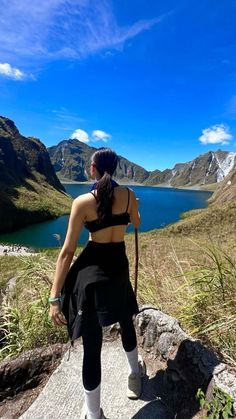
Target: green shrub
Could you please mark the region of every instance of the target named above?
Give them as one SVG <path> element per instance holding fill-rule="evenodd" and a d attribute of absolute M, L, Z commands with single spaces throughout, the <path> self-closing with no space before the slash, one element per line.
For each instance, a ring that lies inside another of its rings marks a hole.
<path fill-rule="evenodd" d="M 196 397 L 199 402 L 200 407 L 205 413 L 202 419 L 229 419 L 234 417 L 233 406 L 233 401 L 232 397 L 220 389 L 214 386 L 212 397 L 212 401 L 206 402 L 204 393 L 200 388 L 198 391 Z"/>

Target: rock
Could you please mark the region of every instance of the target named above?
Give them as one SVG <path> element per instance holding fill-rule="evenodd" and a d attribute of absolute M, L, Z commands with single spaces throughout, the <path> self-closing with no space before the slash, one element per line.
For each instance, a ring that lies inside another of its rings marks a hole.
<path fill-rule="evenodd" d="M 184 401 L 183 393 L 188 394 L 194 398 L 199 387 L 206 392 L 210 382 L 212 383 L 230 395 L 235 400 L 234 407 L 236 412 L 236 371 L 228 365 L 221 363 L 216 354 L 206 347 L 199 341 L 187 336 L 185 332 L 181 329 L 177 320 L 172 317 L 165 314 L 153 307 L 147 306 L 143 306 L 136 318 L 136 328 L 139 342 L 144 350 L 148 352 L 152 352 L 154 356 L 164 358 L 167 362 L 166 376 L 164 381 L 170 393 L 173 392 L 173 401 L 177 411 L 182 410 Z"/>
<path fill-rule="evenodd" d="M 175 346 L 183 340 L 187 338 L 187 336 L 180 327 L 178 321 L 172 317 L 165 314 L 153 307 L 147 306 L 143 306 L 136 318 L 136 326 L 138 334 L 143 337 L 142 344 L 146 350 L 150 347 L 155 348 L 155 353 L 161 353 L 167 359 L 169 355 Z"/>
<path fill-rule="evenodd" d="M 68 345 L 66 344 L 61 344 L 57 343 L 46 347 L 38 348 L 25 352 L 18 356 L 16 356 L 10 359 L 6 359 L 0 363 L 0 401 L 1 401 L 8 397 L 12 397 L 21 391 L 37 386 L 45 374 L 48 374 L 52 367 L 57 365 L 57 361 L 60 360 Z"/>

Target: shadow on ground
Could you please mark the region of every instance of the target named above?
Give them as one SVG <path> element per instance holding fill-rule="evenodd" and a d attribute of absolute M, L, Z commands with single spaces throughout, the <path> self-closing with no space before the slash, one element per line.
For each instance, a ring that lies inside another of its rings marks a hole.
<path fill-rule="evenodd" d="M 173 355 L 167 362 L 167 368 L 157 371 L 156 375 L 152 377 L 145 376 L 143 383 L 143 392 L 140 399 L 149 402 L 138 411 L 131 419 L 190 419 L 198 416 L 199 412 L 199 404 L 196 398 L 196 394 L 200 387 L 205 393 L 212 378 L 214 369 L 220 362 L 216 355 L 210 350 L 206 348 L 198 341 L 194 341 L 187 339 L 182 341 L 178 348 Z"/>

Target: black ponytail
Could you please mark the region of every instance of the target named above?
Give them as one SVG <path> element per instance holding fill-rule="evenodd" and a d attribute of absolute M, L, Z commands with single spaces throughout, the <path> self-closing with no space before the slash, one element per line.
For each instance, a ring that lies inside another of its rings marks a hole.
<path fill-rule="evenodd" d="M 116 169 L 118 160 L 118 157 L 115 152 L 108 148 L 99 148 L 93 155 L 91 159 L 101 177 L 97 182 L 97 193 L 96 197 L 97 203 L 97 212 L 99 220 L 103 220 L 112 213 L 113 191 L 112 176 Z"/>

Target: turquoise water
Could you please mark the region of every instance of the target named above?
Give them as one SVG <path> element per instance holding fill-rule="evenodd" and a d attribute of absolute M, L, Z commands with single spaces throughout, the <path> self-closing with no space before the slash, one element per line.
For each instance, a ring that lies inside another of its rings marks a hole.
<path fill-rule="evenodd" d="M 140 200 L 140 212 L 142 220 L 140 228 L 140 231 L 148 231 L 153 229 L 162 227 L 179 219 L 182 212 L 196 208 L 202 208 L 207 206 L 207 199 L 211 196 L 212 192 L 199 191 L 179 189 L 141 186 L 131 186 Z M 0 243 L 16 243 L 30 246 L 43 248 L 48 247 L 57 247 L 59 244 L 53 235 L 58 233 L 61 237 L 61 242 L 64 242 L 69 216 L 65 215 L 53 220 L 31 225 L 10 234 L 0 235 Z M 64 184 L 66 190 L 73 198 L 90 190 L 90 185 L 86 184 Z M 79 239 L 79 244 L 84 244 L 88 238 L 88 232 L 84 228 Z M 129 232 L 133 231 L 132 225 L 126 230 Z"/>

